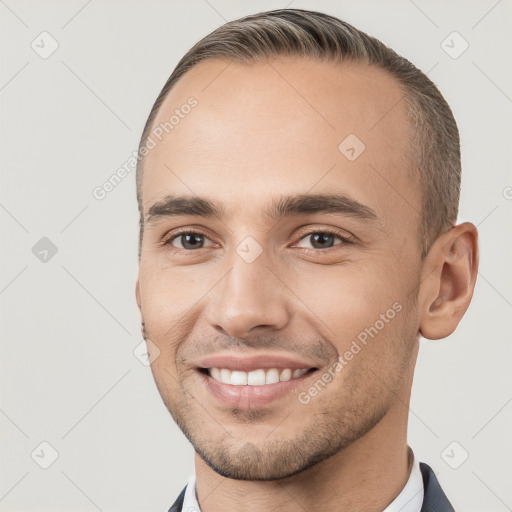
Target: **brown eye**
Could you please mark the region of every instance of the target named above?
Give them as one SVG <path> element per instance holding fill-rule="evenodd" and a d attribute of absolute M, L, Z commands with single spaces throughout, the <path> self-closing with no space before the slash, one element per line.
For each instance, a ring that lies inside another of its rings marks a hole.
<path fill-rule="evenodd" d="M 182 245 L 182 248 L 187 249 L 194 249 L 203 247 L 204 243 L 203 236 L 199 234 L 183 234 L 178 237 L 174 240 L 179 240 Z"/>
<path fill-rule="evenodd" d="M 327 249 L 350 242 L 350 241 L 336 232 L 328 231 L 322 230 L 324 231 L 313 231 L 305 235 L 296 246 L 302 248 L 320 250 Z"/>
<path fill-rule="evenodd" d="M 313 247 L 319 249 L 330 247 L 334 244 L 335 236 L 329 234 L 323 233 L 315 233 L 310 235 L 310 241 Z"/>
<path fill-rule="evenodd" d="M 209 246 L 205 244 L 210 240 L 203 233 L 196 232 L 186 231 L 188 232 L 183 232 L 169 238 L 165 243 L 165 245 L 169 245 L 178 249 L 185 250 L 195 250 Z"/>

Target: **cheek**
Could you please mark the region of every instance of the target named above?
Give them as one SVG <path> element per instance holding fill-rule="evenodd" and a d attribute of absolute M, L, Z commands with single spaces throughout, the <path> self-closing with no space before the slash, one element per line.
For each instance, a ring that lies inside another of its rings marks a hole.
<path fill-rule="evenodd" d="M 162 335 L 161 329 L 169 330 L 174 325 L 180 330 L 180 321 L 201 299 L 214 284 L 217 274 L 209 276 L 211 284 L 200 275 L 192 266 L 185 267 L 155 266 L 146 265 L 140 272 L 140 290 L 143 316 L 147 326 L 152 329 L 154 334 Z"/>
<path fill-rule="evenodd" d="M 348 382 L 352 386 L 363 388 L 368 386 L 378 392 L 384 382 L 390 385 L 401 375 L 414 337 L 415 321 L 412 301 L 408 295 L 409 282 L 403 276 L 397 278 L 391 264 L 388 268 L 374 265 L 369 261 L 361 261 L 342 268 L 333 269 L 329 272 L 320 269 L 316 272 L 308 274 L 308 278 L 297 280 L 298 286 L 297 295 L 305 298 L 306 305 L 315 313 L 315 317 L 310 316 L 318 329 L 323 331 L 338 353 L 338 357 L 343 366 L 341 383 L 343 388 Z"/>
<path fill-rule="evenodd" d="M 140 273 L 139 285 L 140 289 L 142 316 L 144 320 L 148 339 L 155 344 L 160 352 L 157 359 L 152 365 L 153 372 L 161 374 L 164 366 L 169 371 L 175 373 L 176 352 L 185 336 L 187 326 L 182 320 L 187 317 L 187 312 L 190 308 L 193 295 L 192 287 L 174 277 L 175 273 L 167 269 L 149 269 L 145 267 Z"/>
<path fill-rule="evenodd" d="M 294 292 L 315 315 L 317 324 L 325 331 L 328 338 L 338 340 L 340 351 L 361 333 L 377 324 L 379 331 L 389 330 L 390 324 L 398 324 L 394 320 L 402 306 L 405 285 L 394 278 L 394 273 L 389 269 L 378 268 L 368 260 L 355 261 L 345 266 L 331 267 L 319 266 L 297 274 L 294 279 Z"/>
<path fill-rule="evenodd" d="M 195 266 L 170 267 L 163 265 L 150 265 L 146 263 L 140 270 L 139 278 L 142 312 L 148 339 L 155 344 L 159 352 L 158 356 L 151 366 L 156 381 L 161 383 L 161 387 L 167 387 L 170 394 L 179 387 L 179 382 L 189 377 L 189 369 L 184 376 L 182 360 L 185 346 L 184 342 L 197 327 L 202 309 L 202 300 L 208 300 L 207 294 L 219 280 L 219 272 L 206 267 L 201 273 Z"/>

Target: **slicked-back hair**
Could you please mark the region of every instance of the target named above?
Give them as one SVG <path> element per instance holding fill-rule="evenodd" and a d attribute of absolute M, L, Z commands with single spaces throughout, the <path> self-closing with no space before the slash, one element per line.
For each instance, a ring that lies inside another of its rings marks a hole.
<path fill-rule="evenodd" d="M 259 13 L 226 23 L 196 43 L 180 60 L 155 101 L 144 128 L 139 149 L 144 145 L 151 132 L 154 121 L 163 102 L 174 85 L 186 72 L 199 63 L 208 59 L 223 59 L 227 61 L 247 64 L 264 62 L 281 56 L 311 58 L 334 63 L 349 62 L 367 63 L 385 71 L 396 80 L 402 91 L 408 117 L 412 165 L 417 169 L 423 203 L 416 208 L 421 216 L 419 234 L 422 256 L 426 255 L 433 241 L 442 233 L 455 225 L 458 212 L 461 172 L 459 133 L 451 109 L 433 82 L 410 62 L 379 41 L 338 18 L 323 13 L 297 9 L 283 9 Z M 137 198 L 140 214 L 139 258 L 141 250 L 144 223 L 142 197 L 142 180 L 144 160 L 139 158 L 136 175 L 137 185 Z"/>

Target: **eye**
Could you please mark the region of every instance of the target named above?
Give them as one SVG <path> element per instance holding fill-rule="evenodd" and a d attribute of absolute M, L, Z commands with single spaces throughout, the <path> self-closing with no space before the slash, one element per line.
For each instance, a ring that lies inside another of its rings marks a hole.
<path fill-rule="evenodd" d="M 200 232 L 190 231 L 184 231 L 177 234 L 175 233 L 164 241 L 163 244 L 167 246 L 171 246 L 177 249 L 182 250 L 194 250 L 206 247 L 208 247 L 205 243 L 209 240 L 206 235 Z M 212 243 L 210 246 L 215 244 Z"/>
<path fill-rule="evenodd" d="M 295 247 L 317 250 L 323 250 L 331 248 L 335 246 L 351 243 L 351 241 L 349 237 L 343 235 L 337 231 L 323 229 L 321 230 L 311 231 L 301 238 Z M 307 247 L 309 243 L 313 247 Z M 335 243 L 337 239 L 340 242 Z"/>

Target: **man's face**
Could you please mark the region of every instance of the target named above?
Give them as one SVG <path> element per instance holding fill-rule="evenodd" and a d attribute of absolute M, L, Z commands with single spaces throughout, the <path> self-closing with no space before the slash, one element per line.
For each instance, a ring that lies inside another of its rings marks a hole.
<path fill-rule="evenodd" d="M 360 439 L 401 401 L 408 401 L 419 323 L 415 300 L 421 265 L 419 231 L 421 197 L 418 182 L 411 164 L 406 107 L 400 87 L 382 71 L 357 63 L 331 64 L 294 59 L 245 66 L 214 59 L 195 66 L 176 84 L 161 108 L 153 129 L 179 110 L 179 121 L 146 158 L 142 190 L 145 220 L 137 294 L 149 341 L 158 347 L 159 355 L 152 364 L 152 373 L 165 404 L 202 458 L 220 474 L 237 479 L 273 479 L 288 476 L 318 463 Z M 212 202 L 222 216 L 213 215 L 210 208 L 196 208 L 198 199 Z M 336 201 L 306 200 L 312 196 L 338 196 Z M 192 109 L 182 107 L 192 95 L 198 102 Z M 167 201 L 179 198 L 197 201 L 193 204 Z"/>

